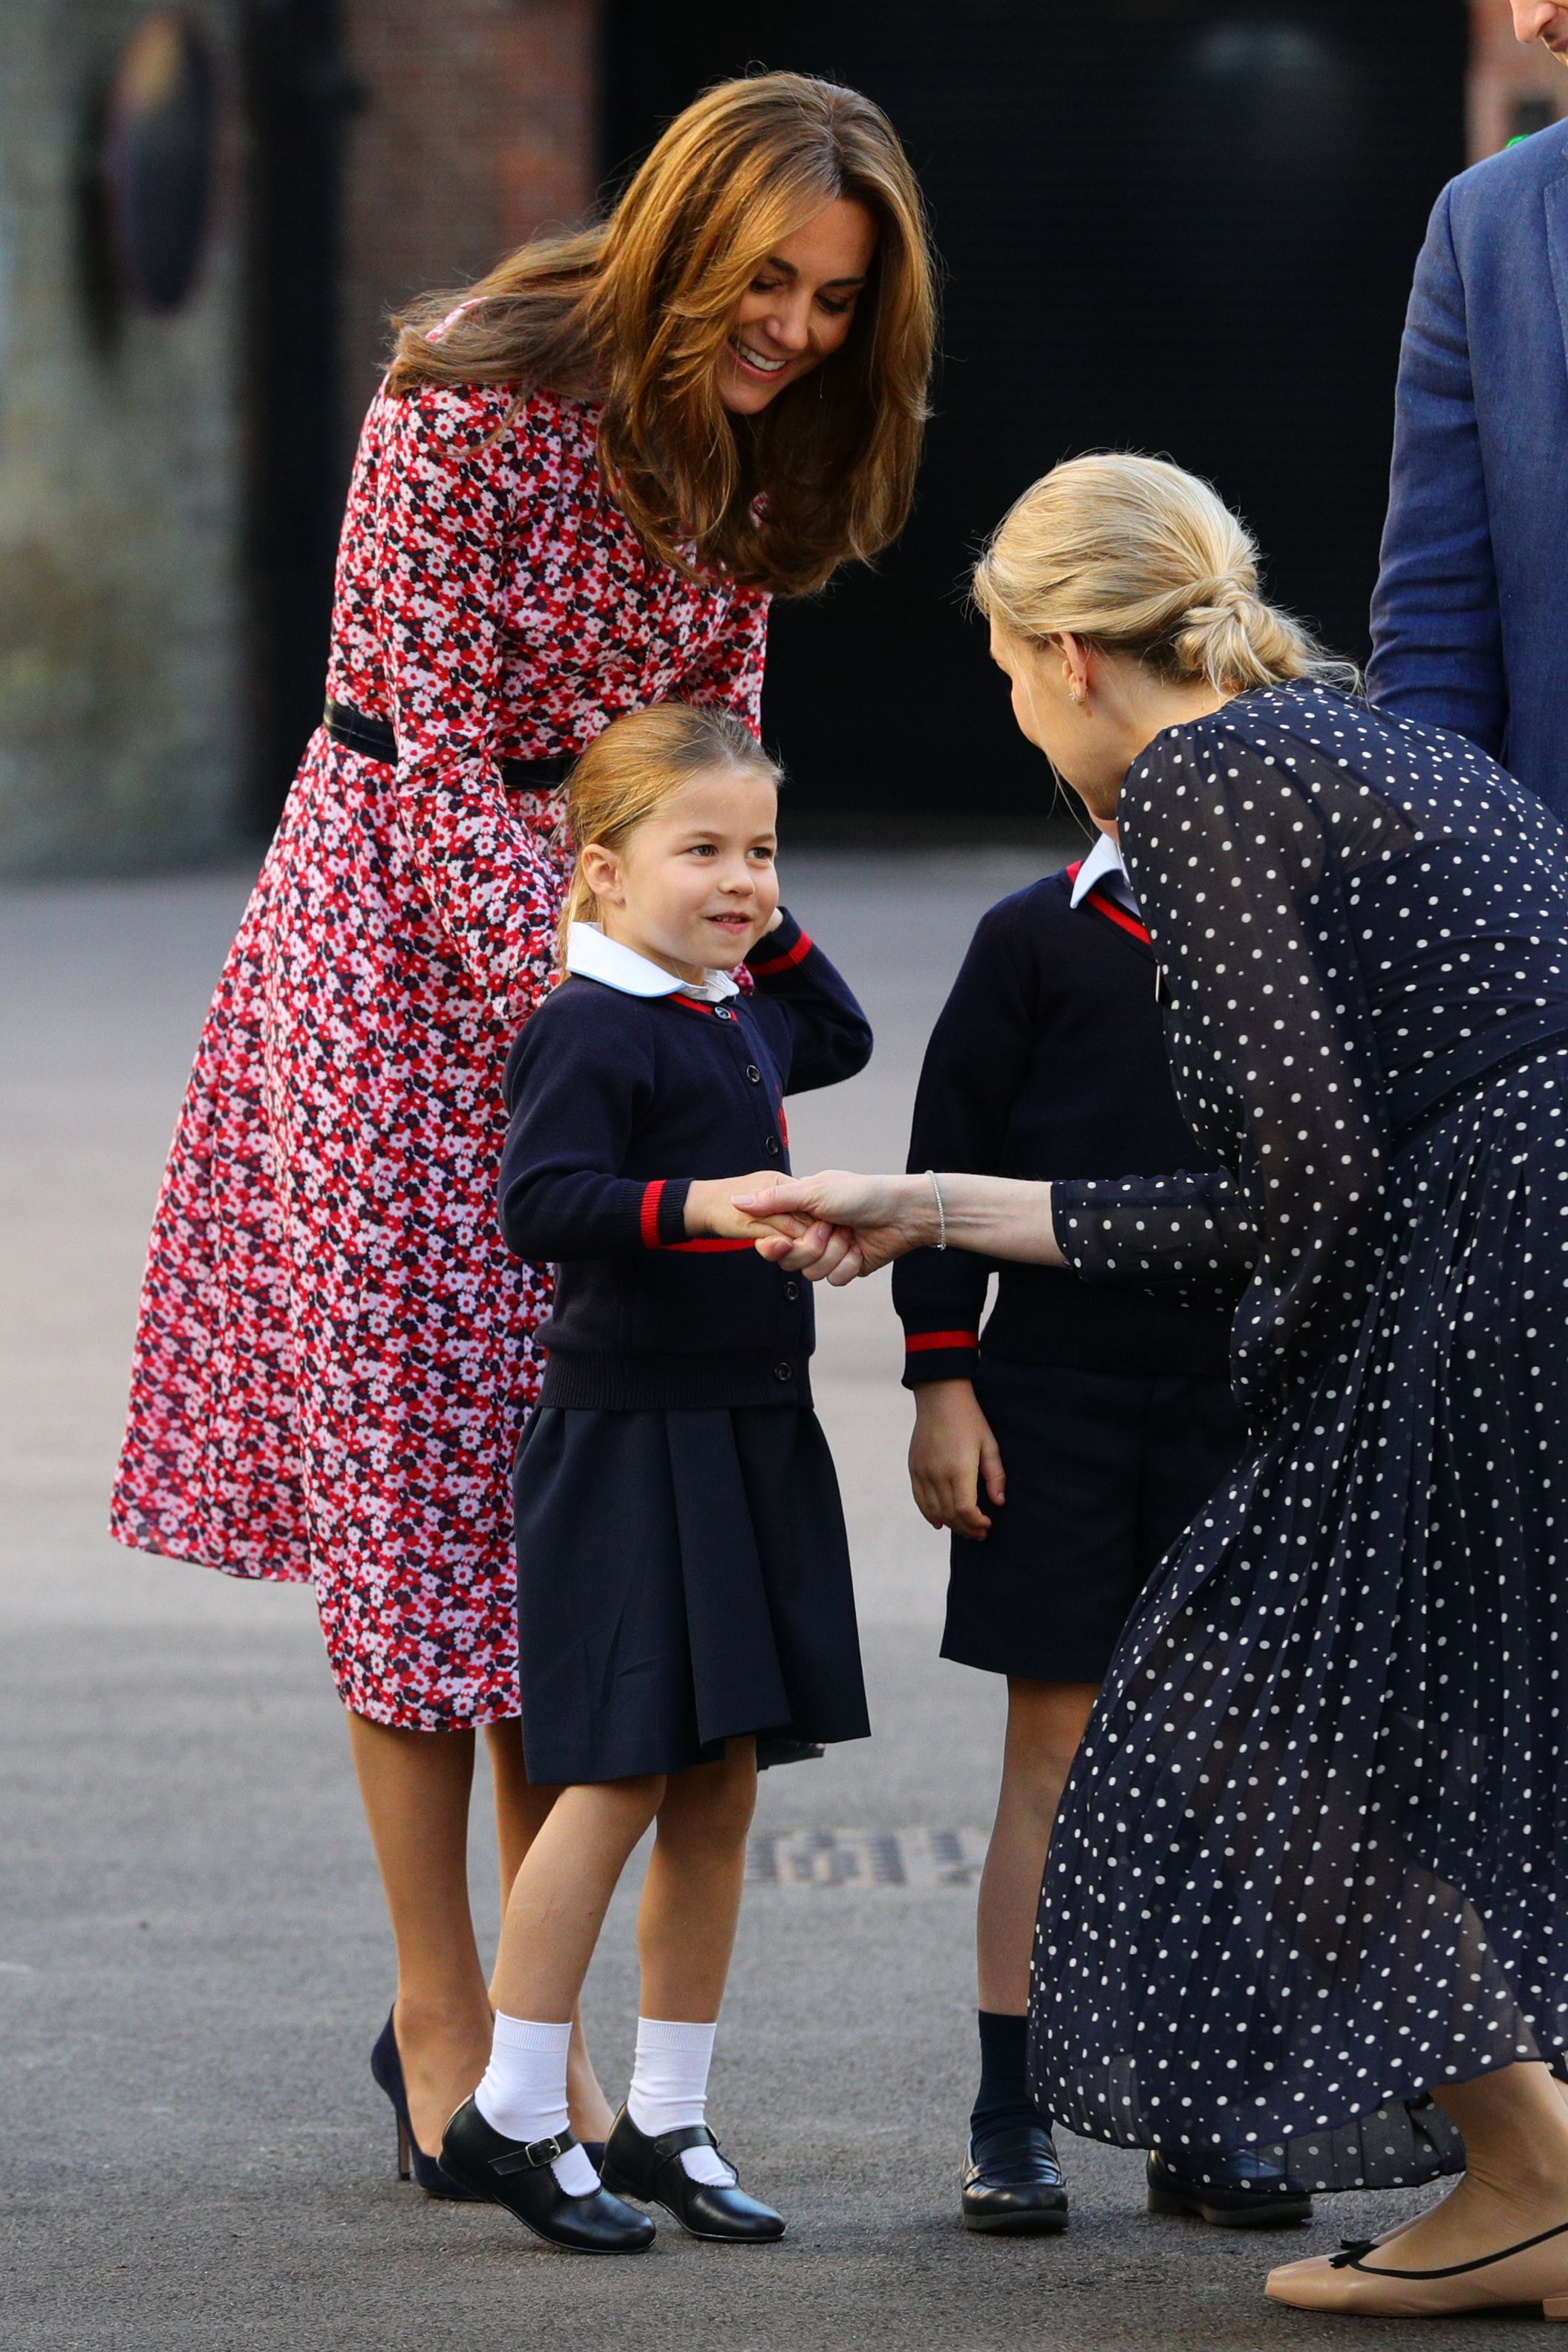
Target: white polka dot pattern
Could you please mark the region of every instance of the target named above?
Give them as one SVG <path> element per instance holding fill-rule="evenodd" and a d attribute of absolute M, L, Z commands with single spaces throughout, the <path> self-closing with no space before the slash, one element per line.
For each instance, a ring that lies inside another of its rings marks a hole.
<path fill-rule="evenodd" d="M 1321 2189 L 1413 2182 L 1463 2165 L 1456 2137 L 1425 2091 L 1568 2042 L 1568 1771 L 1559 1712 L 1568 1643 L 1558 1562 L 1568 1480 L 1568 845 L 1553 819 L 1472 746 L 1307 687 L 1248 696 L 1151 746 L 1123 787 L 1123 847 L 1177 1006 L 1173 1054 L 1183 1108 L 1227 1174 L 1056 1187 L 1058 1231 L 1085 1276 L 1150 1283 L 1250 1264 L 1235 1360 L 1259 1435 L 1256 1453 L 1162 1565 L 1126 1631 L 1055 1832 L 1037 1945 L 1034 2058 L 1041 2097 L 1069 2129 L 1202 2158 L 1251 2146 Z"/>

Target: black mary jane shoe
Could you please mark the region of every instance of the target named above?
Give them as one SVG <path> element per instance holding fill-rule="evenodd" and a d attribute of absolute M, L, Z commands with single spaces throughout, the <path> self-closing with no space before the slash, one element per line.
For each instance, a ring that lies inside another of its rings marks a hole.
<path fill-rule="evenodd" d="M 454 2200 L 470 2200 L 475 2194 L 447 2173 L 437 2158 L 425 2153 L 415 2137 L 409 2116 L 404 2074 L 395 2030 L 395 2012 L 390 2012 L 371 2053 L 372 2076 L 392 2104 L 396 2120 L 399 2179 L 412 2179 L 428 2196 Z"/>
<path fill-rule="evenodd" d="M 961 2206 L 964 2226 L 974 2232 L 1005 2235 L 1040 2235 L 1059 2233 L 1068 2226 L 1068 2195 L 1050 2130 L 1041 2123 L 1025 2123 L 990 2134 L 978 2146 L 971 2139 L 961 2183 Z"/>
<path fill-rule="evenodd" d="M 1150 2153 L 1147 2168 L 1147 2208 L 1151 2213 L 1192 2215 L 1221 2227 L 1264 2229 L 1287 2227 L 1312 2221 L 1311 2195 L 1281 2170 L 1247 2151 L 1197 2161 L 1203 2170 L 1183 2171 L 1161 2150 Z"/>
<path fill-rule="evenodd" d="M 642 2133 L 624 2107 L 616 2117 L 606 2147 L 603 2178 L 615 2193 L 661 2205 L 688 2233 L 701 2239 L 744 2243 L 776 2242 L 786 2230 L 784 2218 L 734 2185 L 706 2184 L 691 2179 L 679 2159 L 684 2149 L 704 2146 L 719 2153 L 716 2140 L 706 2126 L 685 2126 L 654 2137 Z"/>
<path fill-rule="evenodd" d="M 531 2143 L 518 2142 L 492 2128 L 469 2098 L 447 2123 L 441 2149 L 442 2167 L 473 2196 L 505 2207 L 531 2232 L 553 2245 L 585 2253 L 635 2253 L 647 2248 L 656 2237 L 654 2223 L 601 2187 L 585 2195 L 570 2195 L 562 2189 L 552 2168 L 556 2159 L 577 2143 L 570 2131 Z"/>

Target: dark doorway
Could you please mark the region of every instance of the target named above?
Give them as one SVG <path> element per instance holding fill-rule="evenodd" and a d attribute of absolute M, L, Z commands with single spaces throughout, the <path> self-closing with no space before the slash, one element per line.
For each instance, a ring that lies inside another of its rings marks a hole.
<path fill-rule="evenodd" d="M 916 519 L 874 573 L 846 576 L 818 602 L 778 610 L 764 721 L 795 772 L 796 805 L 879 814 L 1039 809 L 1038 761 L 1018 742 L 961 588 L 970 551 L 1026 483 L 1061 456 L 1100 446 L 1159 451 L 1210 477 L 1259 534 L 1276 596 L 1317 622 L 1335 647 L 1362 657 L 1385 493 L 1394 368 L 1411 270 L 1436 190 L 1461 164 L 1468 13 L 1458 0 L 608 0 L 605 50 L 606 171 L 614 175 L 704 83 L 758 63 L 826 74 L 860 86 L 889 110 L 921 174 L 948 273 L 943 362 Z"/>
<path fill-rule="evenodd" d="M 256 829 L 270 831 L 322 706 L 335 551 L 343 494 L 337 398 L 337 310 L 342 127 L 352 91 L 340 58 L 337 0 L 247 0 L 242 22 L 242 77 L 247 138 L 245 403 L 247 437 L 245 563 L 250 606 L 248 798 Z"/>

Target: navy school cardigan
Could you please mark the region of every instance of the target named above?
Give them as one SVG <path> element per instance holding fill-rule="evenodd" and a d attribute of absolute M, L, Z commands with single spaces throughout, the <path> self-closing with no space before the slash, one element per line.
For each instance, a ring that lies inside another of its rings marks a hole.
<path fill-rule="evenodd" d="M 810 1403 L 811 1284 L 765 1262 L 750 1243 L 685 1235 L 684 1209 L 690 1181 L 789 1169 L 784 1097 L 845 1080 L 867 1065 L 873 1042 L 864 1013 L 829 961 L 788 915 L 746 958 L 755 989 L 717 1006 L 679 994 L 637 998 L 587 977 L 569 976 L 531 1017 L 510 1054 L 504 1083 L 510 1118 L 500 1176 L 500 1223 L 507 1244 L 521 1258 L 556 1266 L 555 1300 L 539 1336 L 549 1352 L 540 1404 L 628 1410 Z"/>
<path fill-rule="evenodd" d="M 1157 966 L 1145 927 L 1098 886 L 1071 908 L 1076 865 L 1003 900 L 984 917 L 928 1045 L 915 1104 L 909 1166 L 1042 1180 L 1205 1171 L 1216 1165 L 1198 1146 L 1176 1105 L 1155 990 Z M 912 1252 L 893 1266 L 893 1299 L 906 1333 L 905 1386 L 974 1374 L 990 1276 L 998 1275 L 995 1304 L 983 1334 L 986 1352 L 1008 1360 L 1089 1370 L 1147 1374 L 1226 1374 L 1236 1291 L 1218 1283 L 1176 1291 L 1086 1283 L 1068 1269 L 994 1263 L 965 1250 Z"/>

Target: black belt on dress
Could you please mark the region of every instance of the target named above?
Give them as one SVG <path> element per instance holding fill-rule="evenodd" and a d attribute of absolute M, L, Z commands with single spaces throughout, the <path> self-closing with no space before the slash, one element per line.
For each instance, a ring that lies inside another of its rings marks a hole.
<path fill-rule="evenodd" d="M 387 765 L 395 766 L 399 755 L 392 725 L 329 698 L 325 705 L 322 725 L 330 737 L 344 748 Z M 500 758 L 497 762 L 505 790 L 515 793 L 541 793 L 560 787 L 574 761 L 569 755 L 537 761 Z"/>

